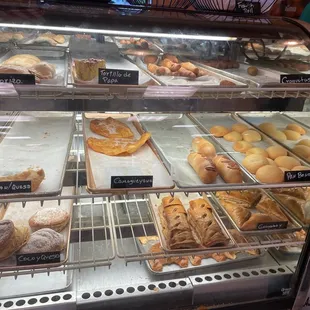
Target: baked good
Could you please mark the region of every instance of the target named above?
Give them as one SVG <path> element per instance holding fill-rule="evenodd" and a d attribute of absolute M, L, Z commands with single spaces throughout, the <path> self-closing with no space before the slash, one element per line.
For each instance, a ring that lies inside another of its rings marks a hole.
<path fill-rule="evenodd" d="M 88 59 L 74 59 L 74 69 L 77 79 L 84 81 L 90 81 L 96 78 L 98 78 L 99 74 L 99 69 L 103 69 L 106 68 L 106 61 L 103 59 L 98 59 L 90 58 Z"/>
<path fill-rule="evenodd" d="M 32 229 L 34 231 L 44 228 L 50 228 L 58 232 L 62 231 L 67 225 L 69 221 L 70 218 L 69 213 L 59 208 L 42 208 L 42 209 L 36 212 L 29 220 L 29 225 Z"/>
<path fill-rule="evenodd" d="M 261 192 L 258 190 L 247 190 L 239 191 L 233 190 L 235 191 L 220 191 L 216 192 L 216 196 L 220 201 L 224 199 L 225 200 L 229 200 L 243 207 L 248 208 L 252 207 L 255 203 L 261 196 Z"/>
<path fill-rule="evenodd" d="M 44 179 L 45 177 L 45 173 L 43 169 L 33 170 L 35 169 L 29 169 L 25 171 L 24 172 L 13 175 L 11 175 L 0 177 L 0 182 L 4 181 L 31 181 L 31 191 L 33 192 L 37 190 Z"/>
<path fill-rule="evenodd" d="M 287 150 L 281 146 L 277 145 L 273 146 L 271 146 L 266 149 L 267 152 L 269 157 L 274 160 L 275 159 L 280 156 L 286 156 L 287 154 Z"/>
<path fill-rule="evenodd" d="M 233 124 L 232 127 L 232 131 L 236 131 L 237 132 L 242 133 L 247 130 L 248 130 L 248 126 L 242 123 L 235 123 L 237 124 Z"/>
<path fill-rule="evenodd" d="M 247 130 L 242 133 L 243 140 L 249 142 L 256 142 L 261 141 L 261 136 L 257 131 L 253 130 Z"/>
<path fill-rule="evenodd" d="M 147 64 L 151 63 L 152 64 L 156 64 L 158 60 L 158 57 L 154 55 L 148 55 L 144 57 L 143 60 L 144 63 Z"/>
<path fill-rule="evenodd" d="M 111 139 L 99 139 L 91 137 L 87 139 L 87 144 L 89 148 L 96 152 L 102 153 L 106 155 L 113 156 L 126 156 L 132 154 L 142 147 L 150 138 L 151 134 L 147 132 L 142 134 L 138 141 L 130 138 Z"/>
<path fill-rule="evenodd" d="M 215 165 L 217 170 L 226 183 L 242 183 L 243 181 L 243 177 L 242 172 L 238 164 L 225 155 L 218 155 L 213 158 L 213 162 Z"/>
<path fill-rule="evenodd" d="M 275 194 L 280 194 L 290 196 L 303 200 L 307 200 L 307 194 L 305 189 L 300 187 L 296 188 L 284 188 L 272 189 L 271 191 Z"/>
<path fill-rule="evenodd" d="M 33 67 L 32 66 L 37 64 L 42 61 L 37 57 L 33 55 L 27 54 L 18 54 L 9 58 L 2 63 L 2 65 L 12 65 L 19 66 L 27 68 Z"/>
<path fill-rule="evenodd" d="M 63 235 L 49 228 L 43 228 L 31 234 L 29 239 L 27 243 L 19 250 L 18 254 L 44 253 L 51 252 L 57 252 L 61 251 L 65 248 L 65 244 Z"/>
<path fill-rule="evenodd" d="M 216 137 L 222 137 L 231 131 L 231 130 L 223 126 L 214 126 L 210 128 L 210 133 Z"/>
<path fill-rule="evenodd" d="M 212 143 L 201 137 L 197 137 L 192 140 L 192 147 L 193 151 L 198 153 L 205 157 L 209 157 L 212 158 L 216 156 L 216 151 L 214 146 Z"/>
<path fill-rule="evenodd" d="M 134 135 L 130 128 L 124 123 L 118 120 L 111 117 L 109 117 L 105 119 L 97 119 L 91 120 L 90 125 L 90 127 L 91 131 L 99 135 L 103 136 L 107 138 L 132 138 L 135 136 Z"/>
<path fill-rule="evenodd" d="M 164 54 L 163 57 L 163 59 L 168 59 L 172 61 L 172 62 L 179 63 L 179 62 L 178 58 L 174 55 L 170 54 Z"/>
<path fill-rule="evenodd" d="M 245 222 L 241 228 L 241 229 L 246 231 L 257 230 L 257 226 L 262 223 L 270 223 L 279 221 L 274 217 L 266 214 L 256 213 L 255 213 L 251 215 L 250 219 L 246 222 Z"/>
<path fill-rule="evenodd" d="M 260 167 L 256 172 L 256 177 L 260 182 L 265 183 L 280 183 L 284 182 L 284 174 L 282 170 L 278 167 L 271 165 L 267 165 Z"/>
<path fill-rule="evenodd" d="M 242 164 L 248 171 L 254 174 L 255 174 L 258 169 L 263 166 L 268 165 L 268 161 L 266 157 L 262 155 L 258 154 L 252 154 L 247 156 L 243 159 Z"/>
<path fill-rule="evenodd" d="M 220 86 L 229 87 L 233 87 L 237 85 L 233 82 L 229 80 L 221 80 L 220 82 Z"/>
<path fill-rule="evenodd" d="M 238 152 L 245 153 L 247 153 L 245 152 L 253 147 L 253 145 L 252 144 L 246 141 L 238 141 L 233 144 L 233 149 Z"/>
<path fill-rule="evenodd" d="M 10 220 L 1 220 L 0 223 L 0 251 L 1 253 L 3 249 L 8 246 L 8 245 L 14 237 L 15 233 L 15 228 L 13 222 Z"/>
<path fill-rule="evenodd" d="M 39 62 L 28 69 L 32 72 L 40 79 L 53 79 L 56 75 L 56 68 L 54 65 L 44 62 Z"/>
<path fill-rule="evenodd" d="M 49 37 L 39 37 L 35 39 L 34 42 L 39 44 L 46 45 L 56 46 L 57 44 L 57 42 L 53 39 Z"/>
<path fill-rule="evenodd" d="M 286 141 L 287 139 L 286 135 L 282 132 L 278 130 L 268 133 L 273 139 L 280 141 Z"/>
<path fill-rule="evenodd" d="M 178 74 L 177 75 L 185 77 L 192 79 L 195 79 L 197 77 L 196 74 L 189 70 L 184 67 L 181 67 L 177 72 Z"/>
<path fill-rule="evenodd" d="M 263 123 L 261 123 L 258 127 L 262 132 L 263 130 L 263 132 L 268 134 L 277 130 L 277 129 L 274 124 L 267 122 Z"/>
<path fill-rule="evenodd" d="M 252 76 L 256 76 L 258 73 L 258 68 L 254 66 L 250 66 L 249 68 L 248 66 L 247 73 Z"/>
<path fill-rule="evenodd" d="M 294 131 L 300 134 L 301 135 L 302 135 L 306 134 L 306 130 L 301 126 L 297 124 L 293 123 L 289 124 L 286 127 L 286 129 Z"/>
<path fill-rule="evenodd" d="M 167 59 L 162 60 L 160 63 L 160 65 L 167 68 L 172 72 L 176 72 L 180 70 L 181 66 L 180 64 L 173 62 L 166 58 Z"/>
<path fill-rule="evenodd" d="M 187 70 L 191 71 L 192 72 L 197 76 L 199 72 L 199 68 L 195 66 L 195 65 L 190 62 L 183 62 L 182 61 L 181 66 Z"/>
<path fill-rule="evenodd" d="M 190 153 L 187 158 L 188 161 L 191 166 L 195 171 L 199 177 L 201 181 L 205 184 L 209 184 L 215 182 L 218 173 L 217 172 L 214 164 L 212 161 L 212 159 L 202 155 L 198 153 Z"/>
<path fill-rule="evenodd" d="M 267 158 L 268 158 L 269 155 L 268 155 L 267 151 L 261 148 L 258 147 L 254 147 L 252 148 L 248 150 L 247 150 L 246 154 L 247 156 L 253 154 L 259 154 Z"/>
<path fill-rule="evenodd" d="M 290 130 L 286 129 L 288 130 L 283 130 L 283 132 L 286 136 L 287 140 L 291 140 L 295 141 L 300 139 L 301 136 L 300 133 L 296 132 L 297 131 Z"/>
<path fill-rule="evenodd" d="M 268 162 L 268 164 L 273 166 L 277 166 L 275 162 L 273 162 L 275 161 L 269 158 L 267 158 Z"/>
<path fill-rule="evenodd" d="M 301 166 L 300 161 L 292 157 L 288 156 L 280 156 L 275 159 L 275 163 L 280 167 L 283 167 L 291 170 L 293 168 L 296 166 Z"/>
<path fill-rule="evenodd" d="M 6 43 L 13 39 L 13 33 L 11 32 L 1 32 L 0 35 L 0 43 Z"/>
<path fill-rule="evenodd" d="M 224 134 L 224 139 L 231 142 L 241 141 L 243 139 L 241 134 L 239 132 L 233 131 L 231 132 L 230 132 L 225 135 Z"/>
<path fill-rule="evenodd" d="M 290 170 L 292 171 L 310 171 L 310 167 L 304 166 L 296 166 L 292 169 Z"/>
<path fill-rule="evenodd" d="M 300 141 L 296 144 L 299 145 L 304 145 L 310 147 L 310 139 L 304 139 Z"/>
<path fill-rule="evenodd" d="M 297 145 L 293 148 L 293 152 L 299 156 L 303 158 L 308 158 L 310 155 L 310 147 L 309 147 L 305 145 Z"/>

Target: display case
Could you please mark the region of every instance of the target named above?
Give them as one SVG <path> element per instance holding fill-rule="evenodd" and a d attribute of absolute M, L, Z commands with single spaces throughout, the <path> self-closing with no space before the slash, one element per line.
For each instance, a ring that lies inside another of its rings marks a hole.
<path fill-rule="evenodd" d="M 310 116 L 307 112 L 310 82 L 310 34 L 308 25 L 293 19 L 268 17 L 267 12 L 273 3 L 261 2 L 261 16 L 243 14 L 229 1 L 218 4 L 201 1 L 130 2 L 120 5 L 79 1 L 3 1 L 0 30 L 0 309 L 249 309 L 300 309 L 306 302 L 309 284 L 309 238 L 308 234 L 310 197 Z"/>

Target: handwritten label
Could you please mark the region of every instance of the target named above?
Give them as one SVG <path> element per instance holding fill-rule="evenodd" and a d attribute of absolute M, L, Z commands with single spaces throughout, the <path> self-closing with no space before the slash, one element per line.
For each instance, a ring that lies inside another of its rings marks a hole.
<path fill-rule="evenodd" d="M 282 229 L 286 229 L 288 224 L 288 222 L 286 221 L 282 222 L 277 222 L 259 223 L 257 225 L 257 230 L 269 230 Z"/>
<path fill-rule="evenodd" d="M 139 83 L 139 73 L 138 71 L 130 70 L 107 69 L 99 69 L 99 73 L 98 82 L 100 84 L 111 84 L 116 85 L 114 84 L 121 85 L 138 85 Z"/>
<path fill-rule="evenodd" d="M 260 15 L 261 13 L 261 6 L 260 2 L 253 2 L 241 0 L 237 0 L 236 3 L 235 11 L 239 13 L 249 14 L 254 15 Z"/>
<path fill-rule="evenodd" d="M 16 257 L 17 265 L 19 266 L 32 265 L 42 264 L 59 263 L 60 261 L 60 252 L 50 252 L 46 253 L 42 253 L 24 254 L 17 254 Z"/>
<path fill-rule="evenodd" d="M 303 171 L 286 171 L 284 177 L 285 182 L 297 182 L 301 181 L 308 182 L 310 181 L 310 170 L 305 170 Z"/>
<path fill-rule="evenodd" d="M 153 185 L 153 176 L 111 176 L 111 188 L 135 188 L 152 187 Z"/>
<path fill-rule="evenodd" d="M 29 74 L 0 74 L 0 83 L 10 83 L 16 85 L 35 85 L 35 75 Z"/>
<path fill-rule="evenodd" d="M 280 75 L 280 83 L 296 84 L 303 83 L 310 83 L 310 74 L 290 74 L 288 75 Z"/>
<path fill-rule="evenodd" d="M 31 192 L 31 181 L 3 181 L 5 182 L 0 182 L 0 194 L 23 193 Z"/>

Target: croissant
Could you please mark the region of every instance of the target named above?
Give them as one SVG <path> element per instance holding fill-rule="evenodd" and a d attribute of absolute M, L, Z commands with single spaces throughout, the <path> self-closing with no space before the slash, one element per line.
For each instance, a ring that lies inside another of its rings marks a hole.
<path fill-rule="evenodd" d="M 177 72 L 181 67 L 181 65 L 173 62 L 166 58 L 167 59 L 162 60 L 161 62 L 161 66 L 167 67 L 167 68 L 171 70 L 171 72 Z"/>
<path fill-rule="evenodd" d="M 179 75 L 185 77 L 192 79 L 195 79 L 196 77 L 196 75 L 192 72 L 188 70 L 183 67 L 181 67 L 178 71 Z"/>
<path fill-rule="evenodd" d="M 183 62 L 182 61 L 181 66 L 184 68 L 189 71 L 193 72 L 196 75 L 194 76 L 198 76 L 199 72 L 199 68 L 194 65 L 190 62 Z"/>

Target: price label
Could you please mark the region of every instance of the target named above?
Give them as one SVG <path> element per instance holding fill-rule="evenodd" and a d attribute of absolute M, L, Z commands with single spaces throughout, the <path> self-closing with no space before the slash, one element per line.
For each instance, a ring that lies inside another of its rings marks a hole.
<path fill-rule="evenodd" d="M 305 170 L 301 171 L 286 171 L 284 175 L 284 178 L 285 182 L 309 182 L 310 180 L 310 170 Z"/>
<path fill-rule="evenodd" d="M 111 176 L 111 188 L 137 188 L 152 187 L 153 185 L 153 176 Z"/>
<path fill-rule="evenodd" d="M 271 230 L 282 229 L 286 229 L 288 224 L 288 222 L 286 221 L 282 222 L 277 222 L 259 223 L 257 225 L 257 230 Z"/>
<path fill-rule="evenodd" d="M 0 83 L 10 83 L 16 85 L 35 85 L 35 75 L 29 74 L 0 74 Z"/>
<path fill-rule="evenodd" d="M 99 73 L 98 82 L 100 84 L 123 85 L 138 85 L 139 83 L 139 73 L 138 71 L 130 70 L 107 69 L 99 69 Z"/>
<path fill-rule="evenodd" d="M 249 14 L 254 15 L 260 15 L 261 13 L 261 6 L 260 2 L 254 2 L 241 0 L 237 0 L 236 3 L 235 11 L 239 13 Z"/>
<path fill-rule="evenodd" d="M 303 83 L 310 83 L 310 74 L 289 74 L 287 75 L 280 75 L 280 83 L 296 84 Z"/>
<path fill-rule="evenodd" d="M 31 181 L 7 181 L 3 182 L 0 182 L 0 194 L 4 194 L 21 193 L 26 193 L 31 192 Z"/>
<path fill-rule="evenodd" d="M 23 254 L 16 254 L 16 257 L 17 265 L 20 266 L 43 264 L 59 263 L 60 261 L 60 256 L 61 256 L 60 252 L 49 252 L 47 253 L 43 253 Z"/>

